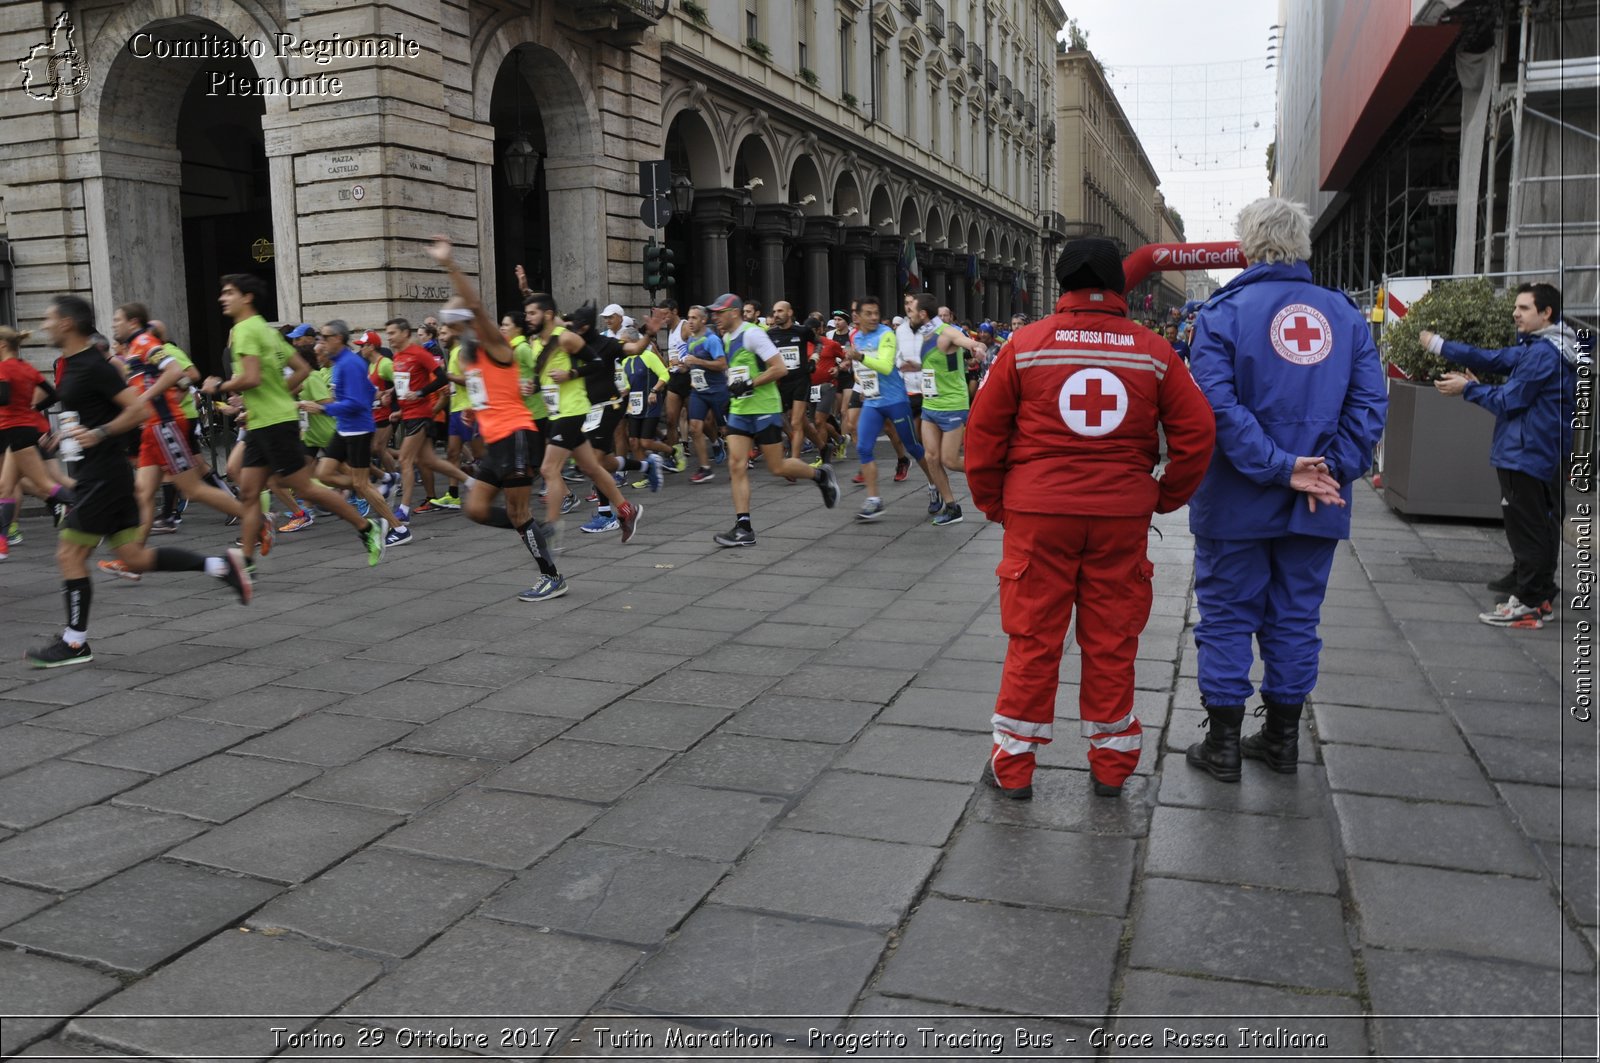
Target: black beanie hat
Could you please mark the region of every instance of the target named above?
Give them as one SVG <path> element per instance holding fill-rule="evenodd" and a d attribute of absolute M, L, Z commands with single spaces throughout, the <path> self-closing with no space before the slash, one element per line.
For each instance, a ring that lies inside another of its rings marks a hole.
<path fill-rule="evenodd" d="M 1068 241 L 1056 263 L 1055 275 L 1063 291 L 1091 288 L 1102 288 L 1122 294 L 1126 288 L 1121 256 L 1114 241 L 1103 238 L 1081 238 Z"/>

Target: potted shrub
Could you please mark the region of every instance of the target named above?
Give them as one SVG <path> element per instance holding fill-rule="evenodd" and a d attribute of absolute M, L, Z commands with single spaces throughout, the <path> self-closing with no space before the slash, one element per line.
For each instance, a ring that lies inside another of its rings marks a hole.
<path fill-rule="evenodd" d="M 1511 313 L 1515 295 L 1495 289 L 1487 279 L 1440 281 L 1411 305 L 1405 317 L 1384 329 L 1382 347 L 1385 361 L 1410 379 L 1390 379 L 1388 416 L 1383 445 L 1382 488 L 1385 501 L 1393 509 L 1404 514 L 1500 519 L 1500 489 L 1489 458 L 1494 417 L 1474 404 L 1438 393 L 1431 384 L 1445 371 L 1460 369 L 1422 348 L 1418 338 L 1423 329 L 1482 348 L 1502 348 L 1515 340 Z M 1485 383 L 1499 383 L 1498 378 L 1483 378 Z"/>

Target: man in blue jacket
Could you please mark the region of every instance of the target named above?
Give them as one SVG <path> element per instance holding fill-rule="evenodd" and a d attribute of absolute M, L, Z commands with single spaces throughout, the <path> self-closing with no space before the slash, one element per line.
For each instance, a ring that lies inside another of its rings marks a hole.
<path fill-rule="evenodd" d="M 1241 248 L 1250 266 L 1214 295 L 1197 316 L 1190 354 L 1191 374 L 1213 408 L 1217 426 L 1216 446 L 1207 475 L 1190 502 L 1190 525 L 1196 539 L 1198 683 L 1208 717 L 1206 739 L 1187 750 L 1187 763 L 1224 782 L 1237 782 L 1241 775 L 1241 753 L 1283 774 L 1297 771 L 1299 718 L 1317 679 L 1320 610 L 1338 541 L 1349 537 L 1351 484 L 1364 474 L 1383 426 L 1387 402 L 1381 363 L 1364 318 L 1345 294 L 1314 285 L 1309 267 L 1311 221 L 1303 205 L 1268 197 L 1246 206 L 1237 220 Z M 1253 642 L 1259 645 L 1264 668 L 1261 692 L 1266 717 L 1261 731 L 1240 742 L 1245 704 L 1252 693 Z"/>
<path fill-rule="evenodd" d="M 399 526 L 397 518 L 372 480 L 372 450 L 374 433 L 372 411 L 376 390 L 369 376 L 371 368 L 364 358 L 348 346 L 349 326 L 336 318 L 324 324 L 319 333 L 320 346 L 334 352 L 330 382 L 333 398 L 321 403 L 303 401 L 298 404 L 303 411 L 323 413 L 335 418 L 335 430 L 317 466 L 316 475 L 323 483 L 350 487 L 365 505 L 363 513 L 378 522 L 380 539 L 384 538 L 390 528 Z"/>
<path fill-rule="evenodd" d="M 1554 577 L 1559 560 L 1561 522 L 1564 517 L 1564 464 L 1572 446 L 1572 407 L 1579 354 L 1575 333 L 1561 321 L 1562 295 L 1552 284 L 1524 284 L 1518 289 L 1512 317 L 1519 337 L 1512 347 L 1490 351 L 1451 341 L 1427 330 L 1419 335 L 1424 347 L 1469 372 L 1444 374 L 1434 385 L 1443 395 L 1462 396 L 1492 413 L 1496 420 L 1490 456 L 1501 487 L 1505 532 L 1515 562 L 1511 572 L 1488 586 L 1510 597 L 1478 617 L 1487 624 L 1525 629 L 1540 629 L 1560 591 Z M 1473 370 L 1507 375 L 1502 385 L 1487 385 L 1478 381 Z"/>

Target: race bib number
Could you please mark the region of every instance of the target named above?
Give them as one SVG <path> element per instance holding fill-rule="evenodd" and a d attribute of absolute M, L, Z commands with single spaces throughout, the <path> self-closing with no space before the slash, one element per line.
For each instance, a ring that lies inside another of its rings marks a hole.
<path fill-rule="evenodd" d="M 628 404 L 627 411 L 630 416 L 642 416 L 644 410 L 645 400 L 645 395 L 641 392 L 631 392 L 628 398 Z"/>
<path fill-rule="evenodd" d="M 938 396 L 937 378 L 936 373 L 929 371 L 925 371 L 921 373 L 921 391 L 924 396 L 928 398 L 933 398 Z"/>
<path fill-rule="evenodd" d="M 489 405 L 489 399 L 481 370 L 473 369 L 467 371 L 464 375 L 468 397 L 472 408 L 476 410 L 486 409 Z"/>
<path fill-rule="evenodd" d="M 857 389 L 864 399 L 875 399 L 880 397 L 880 386 L 878 372 L 862 366 L 856 370 L 856 381 Z"/>
<path fill-rule="evenodd" d="M 705 370 L 698 368 L 692 368 L 690 371 L 692 389 L 705 391 L 709 386 Z"/>
<path fill-rule="evenodd" d="M 403 400 L 411 398 L 410 385 L 410 371 L 397 371 L 393 373 L 393 383 L 396 397 Z"/>
<path fill-rule="evenodd" d="M 810 397 L 809 401 L 813 404 L 821 404 L 821 385 L 813 385 L 810 389 Z"/>
<path fill-rule="evenodd" d="M 793 371 L 800 367 L 801 362 L 800 347 L 792 345 L 778 348 L 784 364 L 788 370 Z"/>
<path fill-rule="evenodd" d="M 628 381 L 625 372 L 619 367 L 614 370 L 614 381 L 615 389 L 619 394 L 628 390 Z"/>
<path fill-rule="evenodd" d="M 593 432 L 599 428 L 602 420 L 605 408 L 604 406 L 594 406 L 589 412 L 582 423 L 582 432 L 587 433 Z"/>
<path fill-rule="evenodd" d="M 752 378 L 748 367 L 744 366 L 736 366 L 729 369 L 728 375 L 730 384 L 735 382 L 746 383 L 750 382 Z"/>
<path fill-rule="evenodd" d="M 559 389 L 554 387 L 541 388 L 541 393 L 548 412 L 551 417 L 559 416 L 560 410 Z"/>
<path fill-rule="evenodd" d="M 303 409 L 299 411 L 299 424 L 300 430 L 303 436 L 308 430 L 309 426 L 309 413 Z"/>

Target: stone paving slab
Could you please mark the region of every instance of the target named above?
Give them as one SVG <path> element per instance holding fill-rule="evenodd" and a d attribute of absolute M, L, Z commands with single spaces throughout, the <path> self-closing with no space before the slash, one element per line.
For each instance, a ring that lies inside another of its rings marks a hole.
<path fill-rule="evenodd" d="M 886 929 L 899 925 L 940 857 L 939 849 L 780 829 L 767 835 L 710 897 L 714 903 Z"/>
<path fill-rule="evenodd" d="M 1128 911 L 1138 844 L 1128 837 L 1040 830 L 973 822 L 964 827 L 930 885 L 932 892 L 952 897 L 1074 910 L 1120 916 Z"/>
<path fill-rule="evenodd" d="M 783 801 L 774 797 L 656 782 L 651 782 L 629 795 L 584 832 L 584 840 L 656 850 L 718 861 L 731 861 L 740 855 L 783 810 Z"/>
<path fill-rule="evenodd" d="M 355 761 L 409 733 L 415 726 L 406 723 L 321 712 L 306 717 L 234 748 L 235 753 L 327 767 L 332 767 Z"/>
<path fill-rule="evenodd" d="M 274 800 L 173 850 L 170 855 L 175 859 L 288 884 L 305 881 L 393 828 L 402 818 L 380 812 L 287 796 Z"/>
<path fill-rule="evenodd" d="M 454 757 L 380 750 L 346 766 L 330 771 L 296 791 L 301 797 L 401 814 L 415 813 L 451 794 L 494 768 L 493 762 Z"/>
<path fill-rule="evenodd" d="M 71 964 L 48 958 L 8 950 L 0 952 L 0 1014 L 13 1016 L 68 1015 L 81 1011 L 117 990 L 120 984 L 111 977 Z M 62 1025 L 63 1018 L 9 1018 L 0 1025 L 0 1053 L 8 1054 Z"/>
<path fill-rule="evenodd" d="M 64 892 L 85 887 L 168 850 L 204 831 L 204 825 L 187 820 L 102 805 L 86 807 L 0 843 L 0 877 L 13 883 Z"/>
<path fill-rule="evenodd" d="M 1279 889 L 1335 894 L 1339 891 L 1332 840 L 1322 826 L 1277 816 L 1259 816 L 1165 806 L 1155 810 L 1150 832 L 1145 869 L 1150 874 Z"/>
<path fill-rule="evenodd" d="M 173 863 L 147 862 L 102 882 L 0 932 L 0 942 L 91 964 L 127 974 L 143 974 L 172 956 L 206 938 L 278 894 L 279 887 L 251 879 L 224 876 Z"/>
<path fill-rule="evenodd" d="M 1355 858 L 1487 872 L 1526 877 L 1539 877 L 1541 870 L 1526 840 L 1514 827 L 1501 809 L 1427 802 L 1414 802 L 1338 793 L 1333 797 L 1343 830 L 1343 850 Z"/>
<path fill-rule="evenodd" d="M 806 797 L 784 818 L 785 827 L 919 845 L 942 845 L 949 836 L 971 795 L 971 786 L 834 771 L 824 775 Z"/>
<path fill-rule="evenodd" d="M 144 783 L 113 798 L 114 805 L 171 813 L 215 823 L 226 822 L 317 777 L 322 769 L 312 766 L 221 754 L 199 761 Z"/>
<path fill-rule="evenodd" d="M 620 746 L 586 742 L 573 742 L 558 738 L 540 747 L 509 765 L 484 778 L 482 783 L 486 788 L 512 790 L 568 797 L 582 801 L 608 803 L 621 797 L 671 758 L 671 751 L 642 747 Z"/>
<path fill-rule="evenodd" d="M 468 861 L 513 871 L 527 867 L 594 820 L 600 811 L 587 804 L 527 794 L 497 791 L 465 791 L 383 838 L 383 846 L 450 860 Z"/>
<path fill-rule="evenodd" d="M 1177 1058 L 1299 1058 L 1362 1057 L 1368 1054 L 1365 1017 L 1360 1001 L 1351 996 L 1302 993 L 1248 983 L 1135 970 L 1127 973 L 1114 1027 L 1119 1034 L 1150 1037 L 1152 1046 L 1175 1052 Z M 1265 1019 L 1244 1019 L 1237 1016 L 1269 1016 Z M 1290 1037 L 1305 1039 L 1296 1045 Z"/>
<path fill-rule="evenodd" d="M 46 760 L 0 780 L 0 825 L 20 831 L 36 826 L 88 805 L 93 805 L 148 778 L 138 772 L 63 760 Z"/>

